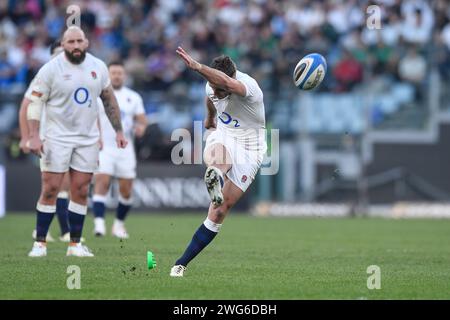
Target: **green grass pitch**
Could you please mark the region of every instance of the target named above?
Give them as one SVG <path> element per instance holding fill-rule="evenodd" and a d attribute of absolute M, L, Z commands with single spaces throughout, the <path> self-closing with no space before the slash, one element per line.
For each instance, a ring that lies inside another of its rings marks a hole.
<path fill-rule="evenodd" d="M 66 245 L 60 242 L 48 243 L 48 257 L 35 259 L 26 257 L 32 245 L 31 234 L 36 218 L 31 214 L 9 214 L 0 221 L 0 299 L 450 299 L 450 220 L 412 220 L 350 219 L 260 218 L 231 213 L 218 236 L 189 266 L 184 278 L 169 278 L 170 267 L 185 248 L 193 233 L 204 219 L 204 215 L 166 214 L 131 214 L 127 224 L 131 239 L 122 242 L 110 236 L 98 239 L 92 235 L 93 217 L 88 215 L 84 232 L 88 245 L 95 254 L 94 258 L 65 258 Z M 81 270 L 81 290 L 69 290 L 66 285 L 68 265 L 78 265 Z M 381 289 L 368 290 L 367 285 L 367 268 L 371 265 L 379 265 L 381 272 Z M 151 271 L 146 268 L 146 250 L 154 251 L 158 266 Z M 51 228 L 54 237 L 58 232 L 56 217 Z M 108 220 L 108 232 L 112 221 L 110 212 Z"/>

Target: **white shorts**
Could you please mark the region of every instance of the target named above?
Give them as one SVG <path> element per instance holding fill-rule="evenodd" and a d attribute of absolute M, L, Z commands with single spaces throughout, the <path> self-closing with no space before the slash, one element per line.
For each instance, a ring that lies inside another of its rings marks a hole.
<path fill-rule="evenodd" d="M 231 168 L 225 175 L 239 188 L 240 188 L 244 193 L 253 181 L 263 161 L 264 154 L 266 153 L 267 148 L 265 140 L 261 142 L 250 144 L 250 147 L 245 143 L 227 135 L 219 130 L 215 130 L 207 137 L 204 153 L 204 158 L 209 147 L 215 144 L 220 144 L 224 145 L 231 158 L 232 164 Z"/>
<path fill-rule="evenodd" d="M 99 158 L 99 165 L 98 169 L 96 173 L 105 174 L 119 178 L 126 179 L 132 179 L 136 178 L 136 163 L 137 165 L 134 149 L 131 148 L 121 149 L 104 148 L 104 149 L 100 151 Z"/>
<path fill-rule="evenodd" d="M 42 172 L 51 172 L 60 173 L 67 172 L 71 168 L 81 172 L 92 173 L 96 171 L 98 166 L 98 158 L 99 148 L 98 143 L 86 146 L 80 146 L 68 144 L 64 145 L 47 139 L 43 141 L 43 153 L 40 162 L 40 167 Z"/>

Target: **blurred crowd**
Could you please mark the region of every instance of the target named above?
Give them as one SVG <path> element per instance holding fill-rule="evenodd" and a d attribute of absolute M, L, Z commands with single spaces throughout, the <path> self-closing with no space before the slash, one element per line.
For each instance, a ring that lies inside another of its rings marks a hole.
<path fill-rule="evenodd" d="M 79 1 L 49 0 L 7 0 L 0 3 L 0 86 L 6 88 L 14 84 L 27 84 L 38 68 L 49 59 L 48 47 L 51 42 L 60 37 L 69 15 L 65 10 L 73 3 L 81 8 L 81 24 L 90 39 L 90 51 L 106 61 L 118 58 L 124 59 L 135 87 L 153 90 L 166 89 L 178 82 L 190 82 L 198 79 L 187 73 L 174 54 L 176 46 L 182 45 L 202 61 L 207 62 L 214 56 L 222 52 L 234 58 L 241 69 L 251 72 L 263 82 L 266 88 L 274 90 L 290 81 L 292 67 L 305 53 L 318 52 L 326 56 L 333 76 L 325 89 L 338 91 L 347 90 L 364 79 L 367 70 L 369 74 L 388 73 L 412 82 L 423 81 L 427 67 L 427 53 L 437 55 L 437 63 L 443 64 L 447 77 L 450 42 L 450 7 L 448 1 L 401 0 L 382 0 L 370 2 L 379 6 L 380 12 L 368 8 L 369 0 L 288 0 L 284 1 L 266 0 L 245 1 L 241 0 L 136 0 L 132 1 L 116 0 L 89 0 Z M 373 21 L 379 16 L 381 29 L 370 29 L 378 26 Z"/>
<path fill-rule="evenodd" d="M 175 48 L 180 45 L 201 62 L 208 63 L 215 55 L 226 53 L 235 60 L 239 69 L 252 75 L 259 81 L 267 98 L 266 104 L 269 118 L 278 98 L 295 94 L 296 90 L 292 83 L 292 70 L 299 59 L 307 53 L 316 52 L 323 54 L 328 61 L 328 75 L 319 90 L 330 92 L 348 92 L 377 78 L 409 83 L 415 87 L 418 99 L 430 68 L 436 66 L 444 79 L 450 79 L 450 3 L 445 0 L 380 0 L 376 1 L 360 0 L 173 0 L 84 0 L 80 1 L 52 0 L 5 0 L 0 2 L 0 91 L 5 92 L 22 92 L 42 64 L 49 60 L 49 44 L 59 37 L 66 26 L 68 5 L 75 4 L 81 8 L 81 25 L 90 40 L 89 51 L 106 62 L 119 58 L 124 61 L 129 74 L 129 85 L 145 93 L 154 92 L 166 92 L 162 99 L 176 110 L 180 100 L 194 105 L 190 114 L 193 119 L 201 118 L 202 111 L 201 99 L 204 88 L 203 80 L 195 74 L 186 70 L 184 65 L 175 55 Z M 148 113 L 159 106 L 158 99 L 152 96 L 145 100 Z"/>

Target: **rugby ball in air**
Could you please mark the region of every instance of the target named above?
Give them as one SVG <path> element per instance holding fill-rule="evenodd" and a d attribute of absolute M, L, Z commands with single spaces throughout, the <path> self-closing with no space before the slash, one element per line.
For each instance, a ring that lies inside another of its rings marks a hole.
<path fill-rule="evenodd" d="M 327 70 L 327 64 L 325 58 L 321 55 L 317 53 L 311 53 L 302 58 L 297 64 L 294 70 L 293 77 L 294 83 L 299 89 L 304 90 L 310 90 L 316 88 L 323 80 Z"/>

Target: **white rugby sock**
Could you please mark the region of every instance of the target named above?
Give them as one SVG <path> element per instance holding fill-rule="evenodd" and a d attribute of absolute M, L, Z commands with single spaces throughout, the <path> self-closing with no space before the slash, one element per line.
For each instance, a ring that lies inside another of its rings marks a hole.
<path fill-rule="evenodd" d="M 218 224 L 212 221 L 208 218 L 207 217 L 203 223 L 208 230 L 218 233 L 222 225 L 223 224 Z"/>

